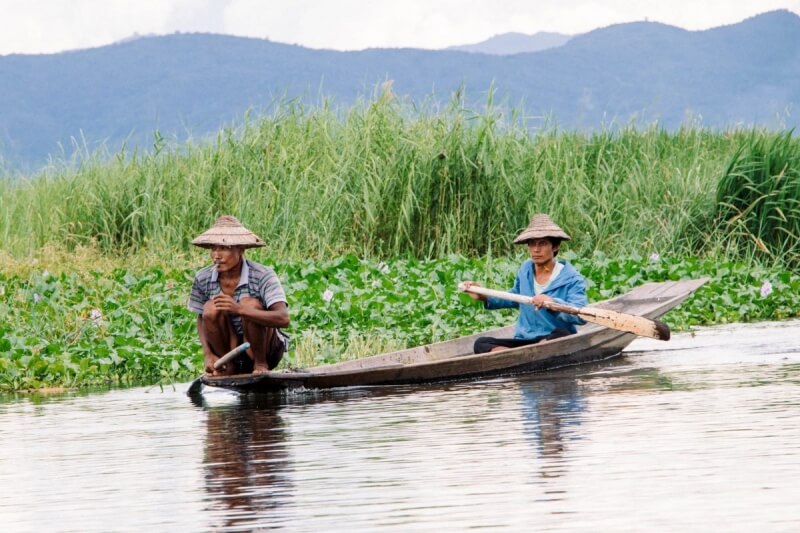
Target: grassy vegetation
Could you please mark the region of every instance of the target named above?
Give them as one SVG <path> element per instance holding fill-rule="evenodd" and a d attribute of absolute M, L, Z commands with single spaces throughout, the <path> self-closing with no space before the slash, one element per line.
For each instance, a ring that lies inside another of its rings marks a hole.
<path fill-rule="evenodd" d="M 717 185 L 716 214 L 713 224 L 728 235 L 727 244 L 737 250 L 744 248 L 754 248 L 765 254 L 786 259 L 795 266 L 800 266 L 800 151 L 800 144 L 792 136 L 792 131 L 781 134 L 768 135 L 751 133 L 734 154 Z"/>
<path fill-rule="evenodd" d="M 214 143 L 170 147 L 158 136 L 154 153 L 119 154 L 108 161 L 87 156 L 74 162 L 76 169 L 58 165 L 30 181 L 0 184 L 4 208 L 0 221 L 2 248 L 18 256 L 50 243 L 96 245 L 106 253 L 128 253 L 135 249 L 182 250 L 221 213 L 234 214 L 269 242 L 272 256 L 280 258 L 324 257 L 353 253 L 359 256 L 436 258 L 453 253 L 471 256 L 510 254 L 510 236 L 526 225 L 533 212 L 548 212 L 575 237 L 574 250 L 582 256 L 599 250 L 609 255 L 656 252 L 678 256 L 697 255 L 797 263 L 800 212 L 797 197 L 800 169 L 800 141 L 787 133 L 756 131 L 718 133 L 692 127 L 669 133 L 654 126 L 586 134 L 553 130 L 529 132 L 522 115 L 489 108 L 480 114 L 464 109 L 456 99 L 447 108 L 413 110 L 387 93 L 378 99 L 343 111 L 287 103 L 274 115 L 219 134 Z"/>
<path fill-rule="evenodd" d="M 0 325 L 0 390 L 162 382 L 193 377 L 203 368 L 192 316 L 183 308 L 193 274 L 208 258 L 187 244 L 220 214 L 234 214 L 269 244 L 249 255 L 274 266 L 283 279 L 291 303 L 293 347 L 286 365 L 307 366 L 448 338 L 511 322 L 514 314 L 484 312 L 454 292 L 457 281 L 472 278 L 498 288 L 508 287 L 523 255 L 509 243 L 535 212 L 549 212 L 574 238 L 564 252 L 590 281 L 590 302 L 610 297 L 644 281 L 709 276 L 713 279 L 690 302 L 666 317 L 675 330 L 699 324 L 794 317 L 800 313 L 794 299 L 800 290 L 800 142 L 788 132 L 740 131 L 718 133 L 692 127 L 669 133 L 654 126 L 586 134 L 553 130 L 529 132 L 523 116 L 490 108 L 478 113 L 463 108 L 457 99 L 444 109 L 415 109 L 387 94 L 349 109 L 307 108 L 289 102 L 274 115 L 219 134 L 215 142 L 171 147 L 157 135 L 154 153 L 121 153 L 108 160 L 88 154 L 23 181 L 0 180 L 0 316 L 8 317 Z M 321 298 L 327 289 L 336 295 L 329 303 Z"/>

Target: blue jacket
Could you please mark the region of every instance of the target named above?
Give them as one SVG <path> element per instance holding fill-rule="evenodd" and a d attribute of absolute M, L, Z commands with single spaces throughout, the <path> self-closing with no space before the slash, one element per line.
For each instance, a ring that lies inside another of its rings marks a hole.
<path fill-rule="evenodd" d="M 584 320 L 574 315 L 563 313 L 555 313 L 546 309 L 537 310 L 533 305 L 521 305 L 517 303 L 489 296 L 484 303 L 485 309 L 520 308 L 520 312 L 515 331 L 514 338 L 527 339 L 549 335 L 555 328 L 567 329 L 571 334 L 576 332 L 576 325 L 585 324 Z M 558 261 L 564 265 L 560 273 L 547 287 L 543 293 L 553 298 L 556 302 L 577 307 L 587 306 L 586 287 L 584 278 L 566 261 Z M 533 297 L 534 293 L 533 288 L 533 261 L 529 259 L 524 262 L 519 270 L 513 287 L 509 292 Z"/>

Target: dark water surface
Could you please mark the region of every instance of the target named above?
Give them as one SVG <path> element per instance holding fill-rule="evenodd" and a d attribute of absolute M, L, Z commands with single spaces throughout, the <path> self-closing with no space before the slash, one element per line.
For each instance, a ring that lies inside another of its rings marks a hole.
<path fill-rule="evenodd" d="M 202 402 L 195 404 L 183 395 L 188 384 L 56 397 L 4 397 L 0 403 L 0 531 L 242 531 L 280 529 L 291 531 L 454 531 L 472 529 L 528 531 L 800 531 L 800 321 L 719 327 L 676 336 L 668 343 L 638 339 L 621 358 L 592 366 L 567 369 L 551 374 L 445 385 L 297 393 L 280 398 L 254 399 L 207 388 Z"/>

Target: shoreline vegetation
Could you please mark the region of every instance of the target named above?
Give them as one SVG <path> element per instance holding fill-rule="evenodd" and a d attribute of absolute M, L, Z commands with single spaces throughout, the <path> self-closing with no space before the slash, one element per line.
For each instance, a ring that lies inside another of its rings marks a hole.
<path fill-rule="evenodd" d="M 711 276 L 711 282 L 664 319 L 675 330 L 719 323 L 799 317 L 800 277 L 800 142 L 791 131 L 739 130 L 715 132 L 692 126 L 668 133 L 654 125 L 595 132 L 529 131 L 520 112 L 487 106 L 482 112 L 465 109 L 458 97 L 439 109 L 412 106 L 386 93 L 345 110 L 285 103 L 273 114 L 221 132 L 213 142 L 172 146 L 157 134 L 152 153 L 85 154 L 68 163 L 55 164 L 31 179 L 0 180 L 0 315 L 7 317 L 0 325 L 0 391 L 169 383 L 194 378 L 203 368 L 192 315 L 184 307 L 194 271 L 208 263 L 206 255 L 187 244 L 220 214 L 233 214 L 268 243 L 266 249 L 247 252 L 249 257 L 273 266 L 285 285 L 292 315 L 292 350 L 283 365 L 304 367 L 451 338 L 512 322 L 513 312 L 486 312 L 455 290 L 459 280 L 474 279 L 505 291 L 525 254 L 510 241 L 535 212 L 547 212 L 574 237 L 561 253 L 589 280 L 590 302 L 608 298 L 646 281 Z"/>

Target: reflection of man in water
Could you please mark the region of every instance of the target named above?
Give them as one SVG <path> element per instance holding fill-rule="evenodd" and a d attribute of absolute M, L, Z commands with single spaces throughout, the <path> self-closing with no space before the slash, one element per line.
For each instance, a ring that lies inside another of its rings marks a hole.
<path fill-rule="evenodd" d="M 212 523 L 208 529 L 276 527 L 274 510 L 286 500 L 292 489 L 287 472 L 290 466 L 288 451 L 285 445 L 286 435 L 284 420 L 279 416 L 276 405 L 260 405 L 264 400 L 245 397 L 236 405 L 207 409 L 207 421 L 205 467 L 205 484 L 208 495 L 208 510 L 222 523 Z"/>
<path fill-rule="evenodd" d="M 564 463 L 560 460 L 565 450 L 565 441 L 574 441 L 582 438 L 579 428 L 582 414 L 585 409 L 585 399 L 581 394 L 578 384 L 574 378 L 520 381 L 523 400 L 524 433 L 532 438 L 543 461 L 541 472 L 542 477 L 556 477 L 564 472 Z"/>

